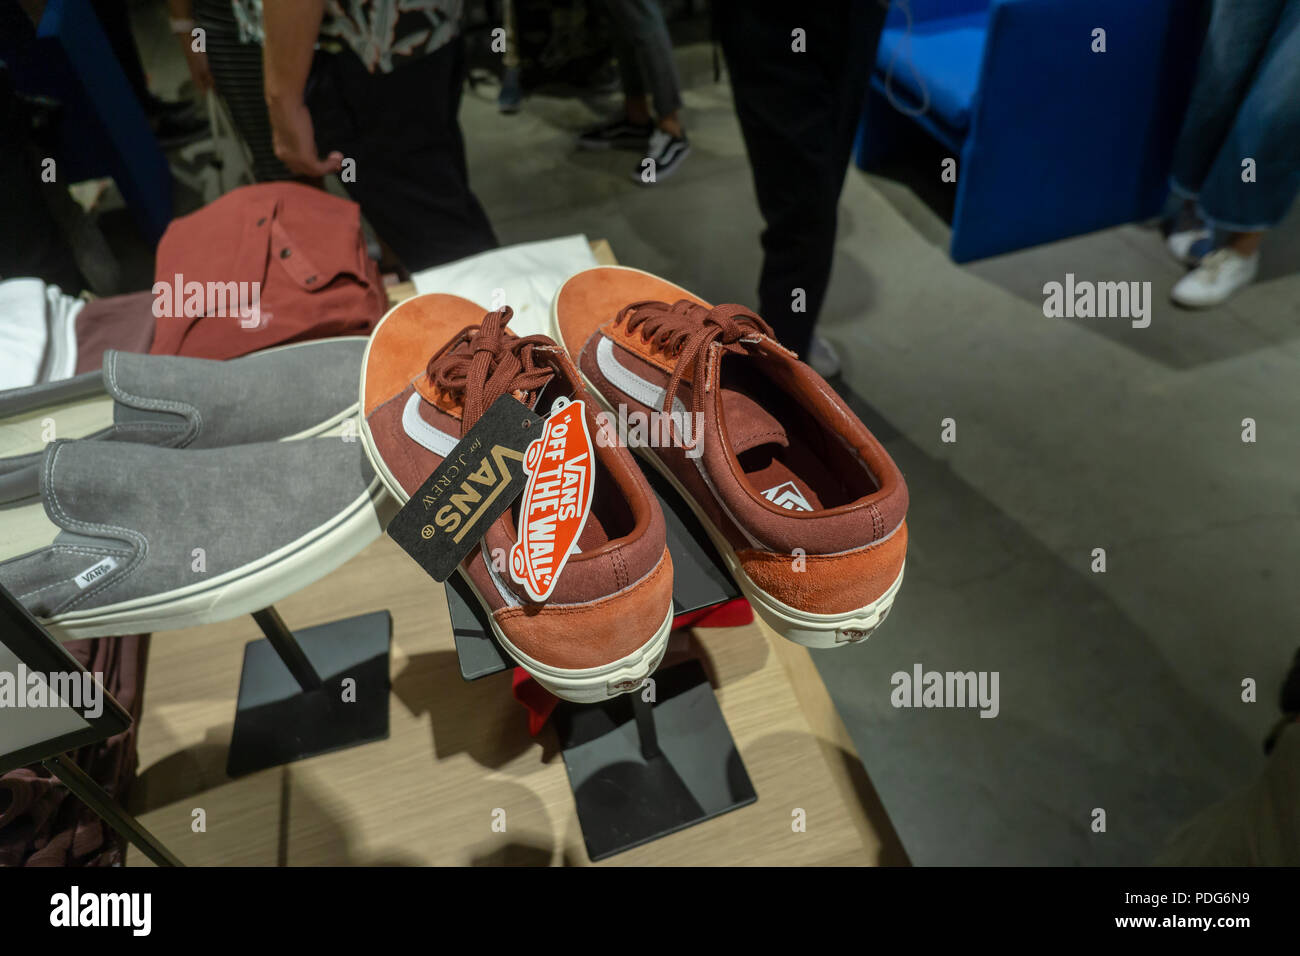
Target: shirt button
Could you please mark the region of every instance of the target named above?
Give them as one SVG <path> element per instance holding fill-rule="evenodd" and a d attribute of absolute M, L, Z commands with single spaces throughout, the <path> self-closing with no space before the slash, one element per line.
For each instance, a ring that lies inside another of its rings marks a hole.
<path fill-rule="evenodd" d="M 266 223 L 266 217 L 262 217 L 257 221 L 256 225 L 260 227 Z"/>
<path fill-rule="evenodd" d="M 310 285 L 315 283 L 318 278 L 314 275 L 306 278 L 305 280 L 306 284 Z"/>
<path fill-rule="evenodd" d="M 280 257 L 283 259 L 287 258 L 291 255 L 291 251 L 289 247 L 283 247 L 280 252 Z"/>

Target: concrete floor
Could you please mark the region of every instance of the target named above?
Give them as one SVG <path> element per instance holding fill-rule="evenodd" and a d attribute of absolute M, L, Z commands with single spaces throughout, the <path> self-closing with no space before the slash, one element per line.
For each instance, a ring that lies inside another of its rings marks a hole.
<path fill-rule="evenodd" d="M 1249 779 L 1262 766 L 1260 740 L 1276 717 L 1276 695 L 1300 629 L 1291 580 L 1300 564 L 1297 426 L 1300 422 L 1300 229 L 1295 217 L 1266 252 L 1265 279 L 1219 310 L 1186 314 L 1167 303 L 1167 290 L 1180 273 L 1152 227 L 1128 226 L 959 267 L 946 256 L 948 228 L 906 185 L 852 169 L 843 194 L 841 232 L 823 328 L 845 356 L 844 383 L 903 469 L 912 495 L 907 581 L 887 625 L 866 646 L 818 654 L 820 669 L 905 846 L 915 863 L 1146 863 L 1175 825 Z M 534 95 L 516 118 L 496 115 L 489 89 L 468 97 L 462 113 L 475 188 L 505 243 L 579 231 L 609 239 L 622 262 L 665 275 L 714 301 L 753 302 L 760 259 L 758 214 L 727 85 L 713 83 L 707 47 L 680 49 L 694 152 L 677 176 L 649 190 L 627 181 L 634 156 L 574 153 L 570 137 L 602 106 Z M 1127 321 L 1044 319 L 1041 286 L 1068 273 L 1099 280 L 1150 280 L 1155 301 L 1151 327 L 1133 330 Z M 981 720 L 974 711 L 893 709 L 890 676 L 920 663 L 927 669 L 1000 672 L 1001 713 Z M 1258 443 L 1240 441 L 1245 416 L 1258 422 Z M 1245 677 L 1258 682 L 1258 704 L 1240 701 Z M 957 421 L 957 443 L 940 442 L 940 421 Z M 1089 570 L 1094 547 L 1106 548 L 1107 572 Z M 1092 832 L 1093 808 L 1106 809 L 1106 832 Z"/>
<path fill-rule="evenodd" d="M 845 358 L 844 386 L 907 475 L 911 499 L 908 577 L 888 624 L 865 646 L 820 653 L 817 663 L 905 847 L 916 864 L 1145 863 L 1178 823 L 1245 782 L 1263 766 L 1260 740 L 1276 716 L 1276 695 L 1300 630 L 1294 581 L 1300 562 L 1300 445 L 1300 217 L 1293 216 L 1265 249 L 1264 278 L 1221 309 L 1189 314 L 1167 304 L 1167 290 L 1180 273 L 1151 227 L 1126 226 L 960 267 L 949 261 L 947 225 L 903 181 L 849 170 L 833 282 L 821 325 Z M 497 115 L 494 87 L 468 92 L 462 112 L 474 187 L 506 244 L 576 232 L 608 239 L 622 262 L 664 275 L 714 301 L 753 302 L 760 259 L 760 222 L 727 84 L 713 82 L 710 48 L 698 43 L 679 49 L 693 154 L 676 177 L 647 190 L 629 181 L 633 155 L 575 153 L 571 135 L 612 103 L 533 95 L 517 117 Z M 1125 320 L 1044 318 L 1041 285 L 1069 273 L 1098 280 L 1151 280 L 1156 305 L 1150 328 L 1133 330 Z M 919 663 L 926 669 L 999 672 L 1001 714 L 991 721 L 970 710 L 893 708 L 890 675 Z M 1107 573 L 1089 570 L 1095 547 L 1107 549 Z M 1245 417 L 1259 423 L 1256 444 L 1240 441 Z M 944 418 L 956 420 L 957 442 L 939 440 Z M 1257 704 L 1240 699 L 1247 677 L 1258 683 Z M 1106 810 L 1106 832 L 1093 832 L 1094 808 Z"/>

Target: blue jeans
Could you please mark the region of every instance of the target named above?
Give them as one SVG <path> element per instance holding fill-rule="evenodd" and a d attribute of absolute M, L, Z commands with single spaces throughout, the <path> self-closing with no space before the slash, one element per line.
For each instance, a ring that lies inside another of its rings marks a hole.
<path fill-rule="evenodd" d="M 669 33 L 659 0 L 605 0 L 610 15 L 614 43 L 624 94 L 629 97 L 641 96 L 648 92 L 652 95 L 655 116 L 660 119 L 677 111 L 682 105 L 679 79 Z"/>
<path fill-rule="evenodd" d="M 1215 0 L 1189 106 L 1174 154 L 1171 182 L 1172 191 L 1196 202 L 1204 218 L 1216 227 L 1233 231 L 1256 231 L 1276 225 L 1286 214 L 1300 189 L 1300 0 Z M 1243 181 L 1244 160 L 1255 160 L 1255 182 Z"/>

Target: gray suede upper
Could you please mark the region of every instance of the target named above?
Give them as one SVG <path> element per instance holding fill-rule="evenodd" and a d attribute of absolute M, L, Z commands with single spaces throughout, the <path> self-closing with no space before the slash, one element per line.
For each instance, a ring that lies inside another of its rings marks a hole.
<path fill-rule="evenodd" d="M 208 448 L 282 439 L 304 432 L 338 416 L 357 403 L 361 364 L 366 342 L 362 337 L 311 342 L 223 361 L 105 351 L 102 372 L 0 393 L 0 418 L 106 392 L 114 398 L 114 424 L 86 439 L 127 441 L 173 447 Z M 11 475 L 40 462 L 43 451 L 0 460 L 0 475 Z M 22 487 L 13 483 L 14 493 L 0 487 L 0 501 L 11 500 Z"/>
<path fill-rule="evenodd" d="M 222 361 L 106 351 L 103 364 L 104 385 L 115 400 L 113 438 L 175 447 L 213 448 L 246 443 L 277 440 L 311 429 L 357 403 L 364 338 L 316 342 Z"/>
<path fill-rule="evenodd" d="M 250 564 L 359 508 L 372 507 L 365 496 L 374 476 L 359 441 L 327 436 L 292 442 L 270 442 L 207 450 L 157 448 L 145 445 L 76 441 L 53 442 L 45 451 L 39 486 L 46 515 L 63 530 L 51 545 L 0 564 L 0 580 L 34 614 L 45 617 L 80 609 L 102 607 L 198 584 Z M 203 549 L 201 570 L 195 549 Z"/>

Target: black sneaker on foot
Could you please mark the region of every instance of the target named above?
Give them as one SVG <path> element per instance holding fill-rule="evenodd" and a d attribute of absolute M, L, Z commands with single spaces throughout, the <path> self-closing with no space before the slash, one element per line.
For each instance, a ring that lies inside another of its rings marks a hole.
<path fill-rule="evenodd" d="M 520 110 L 522 102 L 522 90 L 520 82 L 520 72 L 518 67 L 512 67 L 507 69 L 503 77 L 498 97 L 498 106 L 499 112 L 506 114 L 516 113 Z"/>
<path fill-rule="evenodd" d="M 1271 730 L 1264 743 L 1264 753 L 1270 754 L 1282 732 L 1291 724 L 1300 721 L 1300 649 L 1295 655 L 1291 666 L 1284 679 L 1279 698 L 1279 705 L 1283 715 Z"/>
<path fill-rule="evenodd" d="M 608 149 L 612 148 L 635 149 L 644 149 L 655 129 L 653 122 L 640 125 L 632 123 L 624 117 L 618 117 L 581 132 L 578 138 L 578 145 L 585 149 Z"/>
<path fill-rule="evenodd" d="M 208 138 L 212 135 L 208 119 L 196 113 L 163 113 L 150 118 L 150 124 L 161 148 L 165 150 L 178 148 Z"/>
<path fill-rule="evenodd" d="M 674 136 L 661 129 L 655 129 L 652 133 L 644 156 L 632 173 L 634 180 L 645 185 L 653 184 L 666 178 L 677 170 L 690 151 L 690 142 L 685 136 Z"/>

